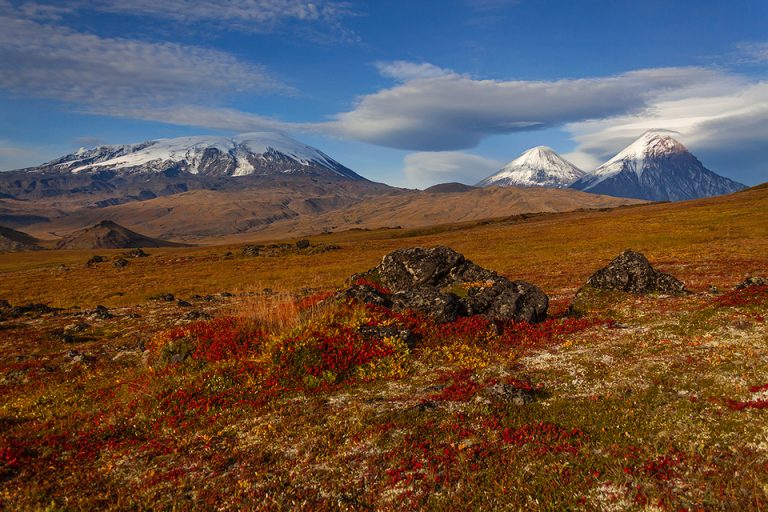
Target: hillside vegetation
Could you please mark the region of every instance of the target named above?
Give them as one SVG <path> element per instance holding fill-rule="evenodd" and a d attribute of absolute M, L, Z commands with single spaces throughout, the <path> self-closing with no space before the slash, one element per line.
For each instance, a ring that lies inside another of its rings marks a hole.
<path fill-rule="evenodd" d="M 0 507 L 13 509 L 430 510 L 760 510 L 768 507 L 768 324 L 768 286 L 733 289 L 747 274 L 768 276 L 768 189 L 756 189 L 713 199 L 597 211 L 531 215 L 415 229 L 363 230 L 310 237 L 310 244 L 277 245 L 257 250 L 234 246 L 150 249 L 148 257 L 131 258 L 119 251 L 45 251 L 0 257 L 0 334 Z M 551 296 L 550 318 L 542 323 L 494 323 L 477 316 L 439 325 L 421 315 L 346 302 L 332 295 L 350 275 L 374 267 L 384 254 L 401 247 L 448 245 L 483 267 L 536 284 Z M 643 252 L 656 268 L 680 278 L 693 293 L 676 297 L 605 292 L 582 299 L 579 318 L 565 315 L 575 293 L 590 275 L 627 247 Z M 128 265 L 114 266 L 116 257 L 126 258 Z M 96 253 L 105 260 L 85 264 Z"/>

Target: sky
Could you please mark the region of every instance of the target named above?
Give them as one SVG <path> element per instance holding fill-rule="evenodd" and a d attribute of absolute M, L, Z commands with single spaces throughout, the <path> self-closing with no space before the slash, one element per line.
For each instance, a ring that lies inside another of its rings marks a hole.
<path fill-rule="evenodd" d="M 0 0 L 0 170 L 34 166 L 84 147 L 137 142 L 166 137 L 278 130 L 316 147 L 367 178 L 398 186 L 421 188 L 449 180 L 473 184 L 535 145 L 548 145 L 586 171 L 594 169 L 648 129 L 670 129 L 710 170 L 749 185 L 768 181 L 768 1 L 665 0 L 412 0 L 408 1 L 274 0 L 85 0 L 34 1 Z"/>

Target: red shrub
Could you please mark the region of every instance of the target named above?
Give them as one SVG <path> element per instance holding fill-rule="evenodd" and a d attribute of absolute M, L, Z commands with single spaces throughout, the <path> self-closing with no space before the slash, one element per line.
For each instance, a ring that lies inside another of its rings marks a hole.
<path fill-rule="evenodd" d="M 720 296 L 715 299 L 715 304 L 720 307 L 733 307 L 757 305 L 768 302 L 768 286 L 752 286 L 746 288 L 730 291 Z"/>

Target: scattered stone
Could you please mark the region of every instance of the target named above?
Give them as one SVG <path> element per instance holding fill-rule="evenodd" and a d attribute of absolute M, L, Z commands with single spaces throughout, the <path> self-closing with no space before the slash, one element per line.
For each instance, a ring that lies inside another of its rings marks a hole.
<path fill-rule="evenodd" d="M 262 294 L 265 295 L 271 295 L 273 294 L 273 290 L 270 288 L 265 288 L 262 290 Z"/>
<path fill-rule="evenodd" d="M 311 244 L 309 240 L 304 239 L 296 242 L 296 248 L 300 250 L 309 248 Z"/>
<path fill-rule="evenodd" d="M 210 314 L 207 313 L 200 310 L 192 310 L 185 314 L 183 318 L 186 320 L 207 320 L 212 318 Z"/>
<path fill-rule="evenodd" d="M 259 256 L 264 257 L 278 257 L 295 254 L 313 255 L 340 249 L 339 245 L 329 244 L 319 244 L 313 245 L 307 240 L 300 240 L 294 244 L 280 243 L 282 244 L 256 245 L 248 245 L 242 248 L 242 256 L 253 257 Z"/>
<path fill-rule="evenodd" d="M 91 316 L 97 319 L 105 320 L 109 319 L 113 317 L 108 308 L 102 305 L 97 305 L 95 309 L 92 311 Z"/>
<path fill-rule="evenodd" d="M 513 385 L 502 383 L 497 383 L 484 389 L 482 394 L 494 401 L 512 404 L 518 406 L 522 406 L 533 402 L 536 397 L 534 391 L 519 388 Z"/>
<path fill-rule="evenodd" d="M 177 301 L 177 305 L 180 307 L 192 307 L 192 304 L 189 302 L 181 299 Z"/>
<path fill-rule="evenodd" d="M 736 289 L 743 289 L 755 286 L 768 286 L 768 277 L 748 277 L 736 286 Z"/>
<path fill-rule="evenodd" d="M 53 308 L 41 303 L 31 303 L 25 305 L 17 306 L 13 306 L 9 308 L 4 308 L 5 315 L 11 318 L 18 318 L 28 313 L 40 315 L 57 312 L 59 308 Z"/>
<path fill-rule="evenodd" d="M 214 302 L 218 299 L 213 295 L 207 294 L 203 299 L 204 301 L 209 302 Z"/>
<path fill-rule="evenodd" d="M 671 275 L 655 270 L 644 255 L 636 251 L 626 250 L 609 263 L 607 267 L 599 270 L 591 276 L 587 282 L 587 286 L 603 290 L 615 290 L 637 294 L 660 293 L 670 295 L 682 295 L 688 293 L 683 283 Z"/>
<path fill-rule="evenodd" d="M 227 298 L 235 296 L 232 293 L 228 292 L 223 292 L 219 294 L 221 295 L 219 296 Z"/>
<path fill-rule="evenodd" d="M 166 294 L 158 294 L 150 296 L 150 300 L 172 302 L 175 300 L 175 296 L 173 294 L 169 293 L 164 293 Z"/>
<path fill-rule="evenodd" d="M 450 322 L 461 316 L 483 315 L 490 319 L 538 322 L 546 318 L 549 299 L 538 287 L 523 281 L 513 281 L 481 267 L 468 260 L 462 254 L 443 246 L 430 249 L 416 247 L 398 250 L 386 255 L 378 266 L 362 274 L 351 276 L 353 282 L 364 281 L 380 284 L 381 290 L 366 284 L 353 285 L 342 293 L 349 298 L 377 304 L 390 299 L 394 310 L 416 310 L 428 315 L 439 322 Z"/>
<path fill-rule="evenodd" d="M 128 266 L 129 262 L 124 258 L 119 258 L 113 262 L 114 267 L 119 268 L 124 268 Z"/>
<path fill-rule="evenodd" d="M 107 258 L 103 256 L 98 255 L 94 255 L 87 261 L 86 266 L 91 267 L 99 263 L 107 262 Z"/>
<path fill-rule="evenodd" d="M 142 258 L 147 257 L 150 255 L 146 253 L 140 248 L 136 248 L 131 250 L 124 253 L 123 254 L 124 257 L 129 258 Z"/>
<path fill-rule="evenodd" d="M 721 293 L 719 289 L 715 286 L 713 285 L 709 285 L 708 292 L 713 295 L 717 295 Z"/>
<path fill-rule="evenodd" d="M 72 332 L 68 332 L 64 329 L 56 329 L 50 333 L 50 337 L 54 340 L 69 344 L 74 343 L 77 341 L 75 336 Z"/>

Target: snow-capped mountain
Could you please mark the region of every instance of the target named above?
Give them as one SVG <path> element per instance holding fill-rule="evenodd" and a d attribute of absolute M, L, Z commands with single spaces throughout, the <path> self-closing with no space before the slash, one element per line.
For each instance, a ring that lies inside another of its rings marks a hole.
<path fill-rule="evenodd" d="M 482 187 L 495 186 L 540 187 L 565 188 L 586 174 L 548 147 L 538 146 L 528 150 L 517 158 L 506 165 L 498 172 L 480 181 L 477 185 Z"/>
<path fill-rule="evenodd" d="M 614 196 L 661 201 L 675 201 L 707 197 L 731 193 L 746 188 L 745 186 L 708 170 L 686 147 L 671 136 L 672 132 L 661 130 L 652 130 L 646 132 L 636 140 L 600 167 L 573 183 L 571 187 L 583 191 Z"/>
<path fill-rule="evenodd" d="M 210 136 L 185 137 L 155 140 L 137 144 L 101 146 L 93 149 L 82 148 L 76 152 L 29 170 L 50 171 L 78 174 L 112 170 L 122 174 L 161 172 L 183 172 L 205 176 L 290 175 L 311 175 L 355 179 L 364 179 L 317 149 L 277 132 L 253 132 L 232 137 Z"/>

